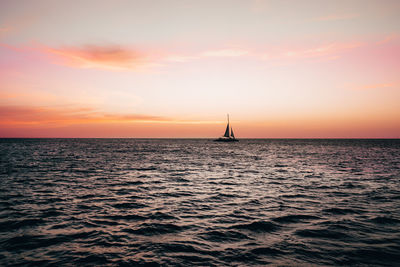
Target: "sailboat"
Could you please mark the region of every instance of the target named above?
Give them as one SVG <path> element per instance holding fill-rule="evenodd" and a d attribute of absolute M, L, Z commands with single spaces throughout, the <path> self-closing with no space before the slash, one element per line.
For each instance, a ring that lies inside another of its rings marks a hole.
<path fill-rule="evenodd" d="M 228 121 L 225 132 L 223 136 L 213 141 L 218 142 L 238 142 L 239 140 L 235 138 L 234 133 L 232 127 L 230 127 L 229 120 L 229 113 L 227 116 Z"/>

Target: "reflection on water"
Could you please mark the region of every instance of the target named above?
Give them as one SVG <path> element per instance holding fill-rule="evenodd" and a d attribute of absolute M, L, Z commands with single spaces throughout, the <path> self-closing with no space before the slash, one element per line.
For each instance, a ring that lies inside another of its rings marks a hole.
<path fill-rule="evenodd" d="M 261 265 L 269 263 L 287 265 L 352 265 L 356 264 L 395 265 L 400 261 L 400 140 L 242 140 L 238 143 L 215 143 L 210 140 L 65 139 L 1 139 L 0 147 L 0 265 L 28 264 L 101 265 L 141 264 L 168 265 Z"/>

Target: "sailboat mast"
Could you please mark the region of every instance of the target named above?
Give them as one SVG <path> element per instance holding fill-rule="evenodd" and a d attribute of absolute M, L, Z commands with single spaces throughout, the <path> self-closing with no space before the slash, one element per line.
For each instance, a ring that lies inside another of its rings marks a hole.
<path fill-rule="evenodd" d="M 228 137 L 228 139 L 230 135 L 229 134 L 229 113 L 228 115 L 228 124 L 227 124 L 225 132 L 224 137 Z"/>

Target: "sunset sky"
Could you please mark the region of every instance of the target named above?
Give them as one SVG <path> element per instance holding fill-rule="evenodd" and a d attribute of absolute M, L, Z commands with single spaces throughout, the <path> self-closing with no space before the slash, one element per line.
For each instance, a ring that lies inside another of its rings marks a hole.
<path fill-rule="evenodd" d="M 0 137 L 217 137 L 223 134 L 228 112 L 237 138 L 400 138 L 400 0 L 358 1 L 234 1 L 114 1 L 11 1 L 0 0 Z"/>

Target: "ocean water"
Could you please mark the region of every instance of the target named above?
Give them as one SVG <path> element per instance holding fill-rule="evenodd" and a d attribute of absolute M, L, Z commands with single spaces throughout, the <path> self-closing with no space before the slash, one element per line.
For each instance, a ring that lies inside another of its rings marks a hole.
<path fill-rule="evenodd" d="M 217 143 L 204 139 L 0 139 L 0 265 L 111 266 L 127 265 L 172 266 L 253 266 L 257 265 L 306 266 L 356 265 L 361 266 L 400 266 L 400 140 L 242 140 L 237 143 Z"/>

